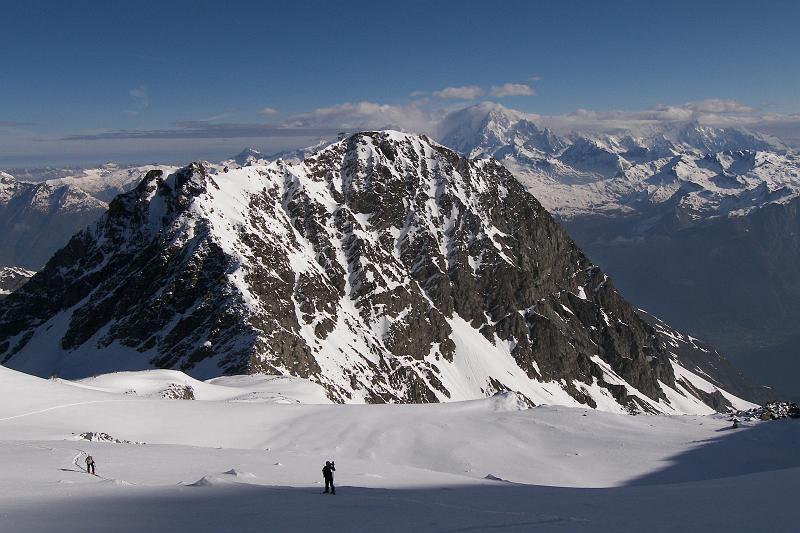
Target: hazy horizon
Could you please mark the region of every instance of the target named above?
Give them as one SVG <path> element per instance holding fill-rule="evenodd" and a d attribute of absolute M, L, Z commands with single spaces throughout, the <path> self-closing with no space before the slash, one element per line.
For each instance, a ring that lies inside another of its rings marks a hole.
<path fill-rule="evenodd" d="M 212 2 L 111 4 L 93 2 L 17 4 L 5 7 L 4 41 L 10 52 L 1 59 L 4 79 L 0 87 L 0 167 L 82 165 L 114 160 L 122 163 L 226 158 L 248 145 L 267 153 L 307 146 L 336 131 L 392 126 L 427 134 L 445 112 L 488 100 L 556 123 L 580 125 L 588 121 L 598 127 L 611 120 L 616 125 L 646 115 L 658 120 L 697 115 L 710 124 L 740 126 L 774 135 L 793 146 L 800 147 L 800 70 L 793 68 L 800 50 L 793 25 L 800 15 L 800 3 L 772 2 L 755 11 L 745 2 L 674 2 L 658 6 L 623 1 L 610 4 L 567 2 L 556 5 L 512 1 L 488 7 L 480 2 L 379 4 L 349 0 L 337 3 L 307 2 L 287 7 L 240 2 L 235 9 Z"/>

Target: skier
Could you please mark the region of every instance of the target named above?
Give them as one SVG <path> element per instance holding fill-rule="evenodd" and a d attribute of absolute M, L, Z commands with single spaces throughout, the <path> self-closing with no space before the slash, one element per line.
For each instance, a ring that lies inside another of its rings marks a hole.
<path fill-rule="evenodd" d="M 95 468 L 95 462 L 92 456 L 88 454 L 85 460 L 86 464 L 86 469 L 87 473 L 89 473 L 93 475 L 96 475 Z"/>
<path fill-rule="evenodd" d="M 738 419 L 734 419 L 733 422 L 732 428 L 735 429 L 739 428 L 739 423 Z"/>
<path fill-rule="evenodd" d="M 323 476 L 325 481 L 325 488 L 324 493 L 329 493 L 335 496 L 334 476 L 333 472 L 335 471 L 335 463 L 332 461 L 326 461 L 325 465 L 322 469 Z"/>

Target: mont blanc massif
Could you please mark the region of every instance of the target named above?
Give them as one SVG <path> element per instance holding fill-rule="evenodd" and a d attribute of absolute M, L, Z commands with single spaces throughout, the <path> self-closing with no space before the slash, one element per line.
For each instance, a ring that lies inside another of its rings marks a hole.
<path fill-rule="evenodd" d="M 798 442 L 797 426 L 764 423 L 743 439 L 716 440 L 734 416 L 744 420 L 799 414 L 785 403 L 758 409 L 765 401 L 786 399 L 778 389 L 760 385 L 796 362 L 781 358 L 751 381 L 722 355 L 734 350 L 743 367 L 765 338 L 793 348 L 797 317 L 800 156 L 771 136 L 686 122 L 638 132 L 557 134 L 523 114 L 488 102 L 452 112 L 442 120 L 435 137 L 388 129 L 348 133 L 314 148 L 269 158 L 252 149 L 223 162 L 34 171 L 9 169 L 0 176 L 1 263 L 0 375 L 5 393 L 0 419 L 15 440 L 52 443 L 34 453 L 6 443 L 7 453 L 57 466 L 57 456 L 72 453 L 74 468 L 90 453 L 111 463 L 103 480 L 131 492 L 114 496 L 97 527 L 103 530 L 134 499 L 162 495 L 194 530 L 224 530 L 223 513 L 192 515 L 205 486 L 223 506 L 264 496 L 247 490 L 270 485 L 282 528 L 301 529 L 308 467 L 336 451 L 350 471 L 339 475 L 355 497 L 379 500 L 389 507 L 336 518 L 340 530 L 370 530 L 362 521 L 388 516 L 423 531 L 457 507 L 463 528 L 589 525 L 588 530 L 636 530 L 642 519 L 665 514 L 643 500 L 708 501 L 753 527 L 738 509 L 787 489 L 800 463 L 788 450 Z M 31 532 L 41 525 L 24 509 L 39 496 L 30 487 L 13 501 L 12 525 Z M 776 453 L 752 463 L 751 443 L 766 431 Z M 508 506 L 510 515 L 489 520 L 488 510 L 458 506 L 463 497 L 489 508 Z M 170 457 L 171 467 L 156 475 L 137 468 L 157 456 Z M 713 524 L 704 511 L 694 508 L 682 521 Z M 550 512 L 524 510 L 529 499 L 548 502 Z M 148 525 L 139 513 L 125 522 L 128 532 Z M 533 484 L 572 488 L 572 498 Z M 602 504 L 587 487 L 609 487 Z M 324 404 L 443 404 L 349 407 Z M 408 501 L 383 494 L 389 488 L 405 491 Z M 317 441 L 317 432 L 338 442 L 333 449 Z M 156 479 L 174 488 L 144 489 Z M 585 510 L 596 504 L 609 510 L 601 515 Z M 68 514 L 66 500 L 56 500 L 55 508 Z M 228 451 L 203 456 L 206 447 Z"/>

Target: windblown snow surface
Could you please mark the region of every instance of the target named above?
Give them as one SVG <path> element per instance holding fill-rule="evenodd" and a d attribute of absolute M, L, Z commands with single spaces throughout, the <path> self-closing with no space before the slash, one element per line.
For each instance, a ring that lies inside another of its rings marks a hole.
<path fill-rule="evenodd" d="M 265 376 L 232 376 L 201 382 L 175 371 L 123 372 L 74 382 L 42 379 L 0 367 L 0 532 L 106 532 L 427 531 L 795 531 L 800 515 L 794 503 L 800 471 L 800 424 L 794 421 L 748 422 L 735 431 L 724 416 L 630 416 L 587 409 L 549 406 L 526 409 L 513 392 L 481 400 L 423 405 L 329 405 L 320 386 L 300 379 Z M 337 496 L 321 496 L 321 465 L 327 460 L 336 460 Z M 196 400 L 162 399 L 160 392 L 175 386 L 191 386 Z M 97 478 L 83 472 L 86 453 L 97 461 Z M 118 442 L 83 440 L 83 432 L 105 433 Z"/>

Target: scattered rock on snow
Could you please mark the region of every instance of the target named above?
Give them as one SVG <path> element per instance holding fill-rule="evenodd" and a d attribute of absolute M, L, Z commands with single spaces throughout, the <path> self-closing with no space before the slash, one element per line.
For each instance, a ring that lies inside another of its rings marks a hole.
<path fill-rule="evenodd" d="M 251 479 L 256 477 L 256 475 L 252 473 L 244 471 L 240 471 L 235 469 L 230 469 L 222 474 L 233 476 L 239 478 L 247 478 Z"/>
<path fill-rule="evenodd" d="M 78 435 L 78 439 L 94 442 L 108 442 L 120 444 L 145 444 L 145 443 L 136 441 L 122 440 L 115 438 L 108 434 L 104 432 L 84 432 L 79 434 Z"/>
<path fill-rule="evenodd" d="M 511 483 L 511 482 L 507 480 L 492 474 L 487 474 L 484 478 L 484 479 L 493 481 L 497 481 L 507 483 Z"/>
<path fill-rule="evenodd" d="M 174 383 L 171 383 L 167 388 L 160 392 L 160 398 L 166 399 L 194 400 L 195 398 L 193 388 L 188 385 L 182 385 Z"/>
<path fill-rule="evenodd" d="M 737 417 L 753 419 L 759 419 L 764 421 L 788 418 L 800 418 L 800 408 L 796 403 L 784 402 L 767 402 L 764 406 L 755 408 L 745 411 L 738 411 L 736 414 Z"/>

